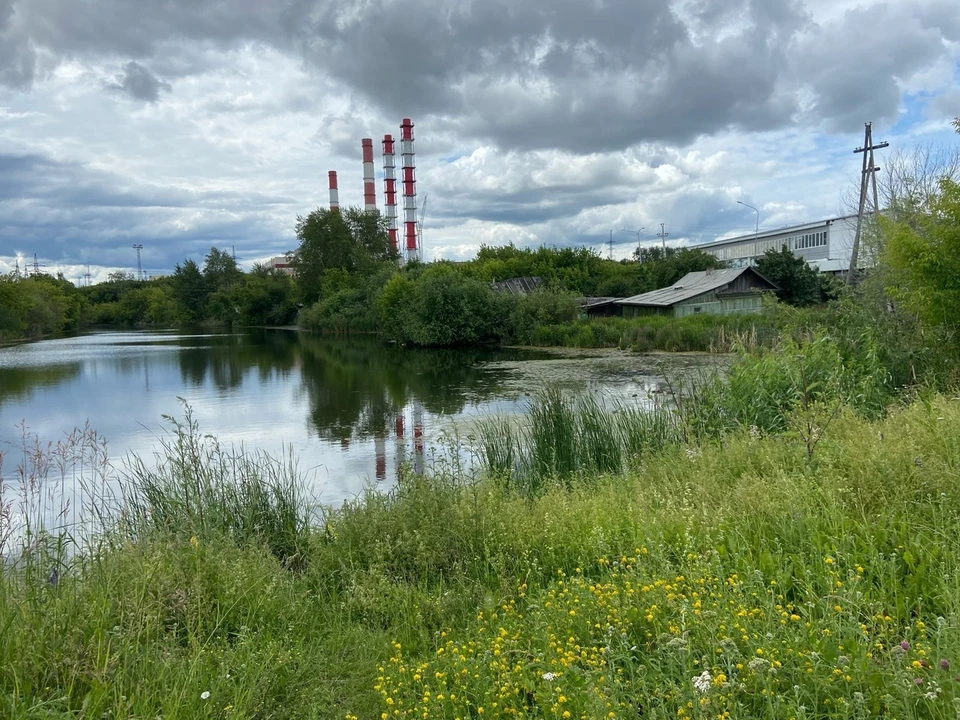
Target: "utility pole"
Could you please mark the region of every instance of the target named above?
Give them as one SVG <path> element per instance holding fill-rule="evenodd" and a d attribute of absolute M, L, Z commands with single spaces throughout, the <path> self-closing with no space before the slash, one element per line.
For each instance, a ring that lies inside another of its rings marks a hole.
<path fill-rule="evenodd" d="M 91 266 L 87 265 L 86 273 L 82 277 L 85 279 L 87 288 L 92 285 L 91 280 L 92 276 L 90 272 L 90 267 Z"/>
<path fill-rule="evenodd" d="M 16 260 L 15 279 L 17 280 L 21 279 L 21 273 L 19 263 L 19 257 L 17 257 Z"/>
<path fill-rule="evenodd" d="M 661 230 L 659 234 L 658 232 L 658 237 L 660 237 L 662 242 L 662 246 L 664 257 L 666 257 L 666 244 L 665 246 L 666 237 L 670 234 L 667 232 L 665 232 L 665 223 L 661 223 Z"/>
<path fill-rule="evenodd" d="M 875 175 L 880 169 L 874 162 L 874 150 L 888 147 L 889 143 L 884 142 L 874 145 L 872 138 L 872 123 L 868 122 L 865 125 L 865 137 L 863 146 L 855 149 L 854 154 L 863 154 L 857 225 L 846 281 L 848 285 L 853 283 L 858 265 L 858 257 L 869 187 L 872 184 L 873 205 L 874 213 L 879 214 L 879 202 Z"/>
<path fill-rule="evenodd" d="M 611 228 L 610 235 L 608 244 L 609 246 L 609 259 L 613 261 L 613 243 L 614 245 L 613 236 L 613 231 Z"/>
<path fill-rule="evenodd" d="M 38 254 L 34 253 L 33 271 L 32 275 L 39 275 L 41 266 L 38 262 L 37 255 Z"/>
<path fill-rule="evenodd" d="M 622 229 L 621 232 L 625 232 L 634 233 L 637 235 L 637 255 L 638 261 L 640 261 L 641 255 L 641 234 L 645 227 L 645 226 L 637 230 Z"/>
<path fill-rule="evenodd" d="M 137 280 L 140 281 L 142 280 L 142 274 L 141 253 L 143 245 L 138 243 L 132 246 L 136 250 L 137 254 Z"/>

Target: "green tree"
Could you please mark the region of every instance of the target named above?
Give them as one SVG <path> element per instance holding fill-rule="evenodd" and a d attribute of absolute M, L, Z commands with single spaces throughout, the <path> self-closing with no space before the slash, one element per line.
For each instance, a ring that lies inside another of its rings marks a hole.
<path fill-rule="evenodd" d="M 181 322 L 188 324 L 202 321 L 206 317 L 207 307 L 207 300 L 210 293 L 210 289 L 204 276 L 196 262 L 191 259 L 186 259 L 182 265 L 176 265 L 172 278 L 173 294 L 182 311 Z"/>
<path fill-rule="evenodd" d="M 211 248 L 205 259 L 203 270 L 203 275 L 209 289 L 213 292 L 226 289 L 242 279 L 243 274 L 232 255 L 215 247 Z"/>
<path fill-rule="evenodd" d="M 808 265 L 806 261 L 784 246 L 780 250 L 770 249 L 757 261 L 756 271 L 779 287 L 776 294 L 781 301 L 791 305 L 802 307 L 812 305 L 821 301 L 821 284 L 818 271 Z"/>
<path fill-rule="evenodd" d="M 332 294 L 343 289 L 341 273 L 327 274 L 333 270 L 342 271 L 352 276 L 370 272 L 378 263 L 395 260 L 395 256 L 390 247 L 386 220 L 376 212 L 368 213 L 357 208 L 350 208 L 334 211 L 324 208 L 313 211 L 307 217 L 298 217 L 295 231 L 300 245 L 291 255 L 291 263 L 295 269 L 297 285 L 303 302 L 311 305 L 323 296 Z M 333 280 L 334 286 L 325 288 L 324 279 Z"/>
<path fill-rule="evenodd" d="M 940 185 L 940 192 L 931 201 L 925 212 L 917 214 L 910 222 L 880 221 L 885 240 L 880 261 L 892 271 L 887 275 L 888 293 L 924 321 L 937 326 L 956 328 L 960 322 L 960 184 L 944 178 Z"/>

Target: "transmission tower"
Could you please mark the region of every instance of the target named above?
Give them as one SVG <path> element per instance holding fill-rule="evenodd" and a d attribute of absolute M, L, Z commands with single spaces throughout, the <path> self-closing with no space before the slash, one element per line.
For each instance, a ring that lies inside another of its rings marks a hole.
<path fill-rule="evenodd" d="M 143 246 L 142 244 L 136 244 L 132 246 L 136 251 L 137 253 L 137 280 L 140 281 L 142 280 L 142 274 L 141 253 Z"/>
<path fill-rule="evenodd" d="M 90 267 L 91 266 L 87 265 L 86 273 L 84 273 L 82 277 L 84 278 L 87 287 L 90 287 L 92 284 L 91 280 L 92 276 L 90 272 Z"/>
<path fill-rule="evenodd" d="M 31 275 L 39 275 L 41 272 L 41 268 L 46 266 L 38 262 L 37 255 L 38 254 L 34 253 L 34 260 L 32 266 L 32 271 Z"/>
<path fill-rule="evenodd" d="M 868 122 L 865 126 L 865 137 L 863 146 L 855 149 L 853 153 L 863 155 L 857 226 L 851 254 L 851 260 L 846 280 L 847 284 L 852 284 L 857 270 L 859 249 L 862 231 L 862 225 L 866 210 L 868 191 L 872 185 L 873 207 L 874 213 L 879 213 L 879 205 L 876 181 L 876 174 L 880 169 L 874 162 L 874 150 L 888 147 L 889 143 L 884 142 L 874 145 L 872 139 L 872 123 Z"/>

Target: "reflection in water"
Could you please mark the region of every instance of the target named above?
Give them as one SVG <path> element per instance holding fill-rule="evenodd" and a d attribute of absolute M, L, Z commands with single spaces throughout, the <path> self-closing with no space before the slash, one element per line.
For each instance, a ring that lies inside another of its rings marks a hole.
<path fill-rule="evenodd" d="M 597 358 L 592 366 L 584 355 L 564 356 L 536 351 L 504 350 L 414 350 L 397 347 L 370 337 L 327 337 L 282 330 L 260 330 L 234 334 L 133 332 L 91 334 L 0 349 L 0 452 L 9 449 L 5 442 L 22 419 L 45 440 L 55 440 L 86 422 L 108 439 L 116 462 L 131 452 L 149 458 L 156 447 L 162 415 L 181 416 L 180 397 L 192 407 L 202 432 L 214 434 L 224 445 L 241 444 L 276 454 L 292 448 L 322 501 L 335 503 L 355 495 L 367 481 L 393 479 L 404 466 L 422 473 L 443 429 L 455 421 L 460 429 L 481 417 L 524 409 L 524 395 L 550 384 L 574 391 L 615 392 L 621 396 L 656 391 L 658 370 L 635 356 Z"/>
<path fill-rule="evenodd" d="M 82 368 L 81 363 L 77 362 L 37 367 L 16 367 L 4 368 L 0 365 L 0 408 L 6 403 L 10 404 L 28 399 L 36 392 L 42 389 L 55 387 L 66 381 L 78 376 Z M 5 427 L 0 433 L 1 438 L 3 434 Z"/>

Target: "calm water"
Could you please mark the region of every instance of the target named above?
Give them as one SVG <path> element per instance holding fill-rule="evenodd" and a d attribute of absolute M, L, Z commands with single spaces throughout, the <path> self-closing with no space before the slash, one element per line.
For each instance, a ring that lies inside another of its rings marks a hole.
<path fill-rule="evenodd" d="M 403 350 L 369 338 L 327 338 L 279 329 L 228 334 L 197 334 L 148 332 L 96 333 L 0 349 L 0 451 L 10 453 L 19 443 L 21 421 L 43 440 L 56 440 L 86 422 L 108 440 L 111 457 L 118 468 L 129 453 L 151 457 L 165 428 L 163 415 L 183 416 L 180 398 L 191 406 L 202 431 L 216 435 L 222 443 L 261 449 L 277 454 L 292 448 L 321 502 L 336 504 L 372 484 L 391 487 L 402 464 L 427 467 L 443 454 L 436 449 L 455 433 L 467 436 L 476 420 L 490 415 L 521 412 L 528 406 L 530 394 L 554 383 L 571 392 L 598 392 L 650 403 L 650 394 L 660 389 L 663 358 L 605 352 L 560 354 L 525 350 L 467 351 Z M 668 360 L 687 366 L 711 361 L 687 356 Z"/>

